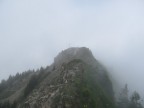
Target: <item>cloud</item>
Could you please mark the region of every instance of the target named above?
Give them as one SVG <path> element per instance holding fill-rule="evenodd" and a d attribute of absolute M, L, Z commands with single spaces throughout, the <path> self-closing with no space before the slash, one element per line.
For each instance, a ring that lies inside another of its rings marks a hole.
<path fill-rule="evenodd" d="M 40 66 L 44 66 L 49 65 L 53 62 L 53 58 L 62 50 L 68 48 L 70 43 L 70 46 L 85 46 L 91 48 L 96 58 L 103 62 L 107 67 L 113 70 L 113 75 L 121 80 L 123 77 L 123 83 L 128 82 L 131 87 L 136 88 L 141 92 L 144 88 L 140 85 L 143 80 L 142 76 L 143 76 L 144 53 L 143 49 L 144 45 L 143 39 L 144 31 L 143 33 L 144 23 L 144 2 L 139 0 L 120 0 L 110 0 L 108 1 L 104 0 L 100 1 L 88 0 L 26 0 L 22 1 L 16 0 L 1 0 L 0 3 L 0 79 L 7 78 L 9 74 L 13 74 L 24 71 L 28 69 L 39 68 Z"/>

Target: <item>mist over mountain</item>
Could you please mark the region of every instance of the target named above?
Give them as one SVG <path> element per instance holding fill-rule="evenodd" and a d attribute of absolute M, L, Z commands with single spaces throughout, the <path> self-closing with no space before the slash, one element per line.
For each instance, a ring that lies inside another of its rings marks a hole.
<path fill-rule="evenodd" d="M 126 84 L 120 92 L 119 96 L 116 96 L 114 88 L 116 82 L 112 78 L 111 80 L 110 74 L 107 70 L 99 61 L 95 59 L 92 53 L 89 48 L 83 47 L 71 47 L 59 53 L 54 59 L 54 63 L 53 63 L 45 68 L 41 67 L 40 69 L 36 70 L 29 70 L 22 73 L 18 73 L 14 76 L 10 76 L 7 80 L 2 80 L 0 87 L 0 108 L 90 108 L 143 108 L 141 101 L 141 97 L 138 92 L 135 91 L 129 98 L 128 94 L 128 87 Z"/>
<path fill-rule="evenodd" d="M 63 107 L 68 108 L 76 107 L 74 108 L 89 107 L 98 107 L 105 108 L 107 105 L 107 108 L 111 108 L 115 106 L 114 101 L 114 94 L 111 81 L 108 77 L 108 74 L 104 67 L 95 59 L 92 53 L 89 49 L 84 47 L 80 48 L 74 48 L 74 47 L 65 50 L 58 54 L 58 56 L 54 58 L 54 63 L 46 68 L 41 68 L 40 70 L 34 71 L 27 71 L 21 74 L 17 74 L 16 76 L 10 76 L 8 80 L 7 81 L 3 81 L 0 85 L 0 102 L 1 107 L 6 108 L 4 107 L 12 108 L 10 107 L 27 108 L 27 107 L 34 108 L 44 108 L 42 107 L 49 108 L 60 108 L 58 107 L 65 108 Z M 10 105 L 8 106 L 5 105 Z"/>
<path fill-rule="evenodd" d="M 15 0 L 1 0 L 0 3 L 0 65 L 0 80 L 7 79 L 10 74 L 14 75 L 18 72 L 20 72 L 31 69 L 36 69 L 43 65 L 44 67 L 53 63 L 53 59 L 62 49 L 66 49 L 70 46 L 80 47 L 85 46 L 91 49 L 95 57 L 104 64 L 105 64 L 115 78 L 120 80 L 121 86 L 128 82 L 129 88 L 133 91 L 136 89 L 144 96 L 143 92 L 144 88 L 141 82 L 143 82 L 143 78 L 144 50 L 143 52 L 144 46 L 143 42 L 144 38 L 144 34 L 143 30 L 144 26 L 144 12 L 144 1 L 140 0 L 113 0 L 109 1 L 105 0 L 98 1 L 90 0 L 60 0 L 62 1 L 54 0 L 34 0 L 36 1 L 30 0 L 19 1 Z"/>
<path fill-rule="evenodd" d="M 15 75 L 18 77 L 24 78 L 22 85 L 26 85 L 31 77 L 32 73 L 40 70 L 36 70 L 41 67 L 48 69 L 50 65 L 55 66 L 57 69 L 61 63 L 61 52 L 57 59 L 57 54 L 64 49 L 68 49 L 72 46 L 76 48 L 84 46 L 90 48 L 93 54 L 97 61 L 105 67 L 109 74 L 108 75 L 112 83 L 114 91 L 114 95 L 118 98 L 121 93 L 123 91 L 127 91 L 128 88 L 128 93 L 124 92 L 125 96 L 124 97 L 128 96 L 130 98 L 124 98 L 124 103 L 130 103 L 132 94 L 137 95 L 137 91 L 143 100 L 144 96 L 144 88 L 143 84 L 144 68 L 144 30 L 144 1 L 142 0 L 83 0 L 25 0 L 21 1 L 15 0 L 0 0 L 0 82 L 2 81 L 4 85 L 4 82 L 9 79 L 8 83 L 11 82 Z M 68 56 L 69 54 L 65 57 L 71 61 L 73 57 Z M 5 88 L 11 86 L 6 84 Z M 10 94 L 6 92 L 2 95 Z M 63 60 L 67 63 L 69 61 L 62 59 Z M 71 54 L 75 54 L 72 50 Z M 16 83 L 21 81 L 19 79 Z M 18 88 L 19 86 L 22 84 L 18 84 Z M 30 74 L 28 74 L 30 70 Z"/>

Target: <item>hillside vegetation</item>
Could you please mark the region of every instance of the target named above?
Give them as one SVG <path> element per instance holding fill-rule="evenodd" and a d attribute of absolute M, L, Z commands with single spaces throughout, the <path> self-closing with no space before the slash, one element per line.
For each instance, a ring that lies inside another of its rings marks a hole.
<path fill-rule="evenodd" d="M 14 76 L 10 76 L 8 80 L 3 80 L 0 85 L 0 108 L 127 108 L 131 105 L 132 108 L 143 108 L 138 106 L 132 107 L 135 104 L 131 103 L 126 107 L 122 106 L 123 104 L 123 98 L 117 103 L 115 99 L 112 84 L 110 80 L 106 69 L 93 57 L 92 52 L 87 48 L 83 47 L 81 48 L 70 48 L 59 53 L 58 56 L 54 59 L 54 63 L 52 65 L 45 68 L 41 68 L 37 70 L 30 70 L 25 72 L 21 74 L 17 74 Z M 139 101 L 135 101 L 135 94 L 132 102 L 137 102 Z"/>

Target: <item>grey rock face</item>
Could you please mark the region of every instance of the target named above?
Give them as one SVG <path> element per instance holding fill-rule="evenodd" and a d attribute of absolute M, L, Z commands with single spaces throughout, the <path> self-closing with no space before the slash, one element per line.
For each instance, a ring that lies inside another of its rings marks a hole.
<path fill-rule="evenodd" d="M 99 107 L 93 105 L 99 105 L 100 108 L 105 108 L 104 104 L 108 104 L 110 106 L 106 108 L 109 108 L 113 108 L 112 103 L 108 100 L 113 100 L 113 91 L 111 82 L 107 76 L 107 72 L 103 67 L 94 57 L 89 49 L 84 47 L 78 48 L 73 47 L 68 49 L 67 49 L 58 54 L 58 56 L 54 58 L 54 63 L 50 67 L 45 69 L 41 69 L 37 72 L 33 73 L 35 80 L 31 83 L 36 85 L 31 89 L 30 90 L 29 94 L 24 97 L 22 97 L 26 88 L 29 84 L 27 80 L 27 83 L 19 93 L 20 94 L 22 94 L 14 100 L 19 100 L 19 102 L 17 108 L 81 108 L 89 106 L 90 107 L 94 108 Z M 103 100 L 103 97 L 107 103 L 94 104 L 99 100 Z M 8 100 L 11 98 L 9 97 L 6 99 Z M 30 77 L 29 81 L 31 81 Z"/>
<path fill-rule="evenodd" d="M 72 48 L 67 49 L 58 54 L 58 55 L 59 56 L 55 57 L 54 62 L 54 64 L 56 67 L 62 65 L 63 63 L 67 63 L 72 60 L 75 59 L 80 59 L 87 63 L 88 64 L 93 64 L 95 61 L 96 63 L 96 61 L 93 55 L 92 54 L 92 53 L 88 48 L 84 47 L 79 47 L 81 48 L 76 47 L 72 47 Z"/>

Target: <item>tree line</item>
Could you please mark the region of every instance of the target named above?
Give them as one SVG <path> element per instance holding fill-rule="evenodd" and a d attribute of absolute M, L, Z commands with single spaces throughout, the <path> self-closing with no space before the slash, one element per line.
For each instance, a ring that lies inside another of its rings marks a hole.
<path fill-rule="evenodd" d="M 131 96 L 128 95 L 128 91 L 129 92 L 127 84 L 126 84 L 124 88 L 122 89 L 120 94 L 119 97 L 117 104 L 117 108 L 144 108 L 142 105 L 142 101 L 141 97 L 137 91 L 134 91 Z"/>

